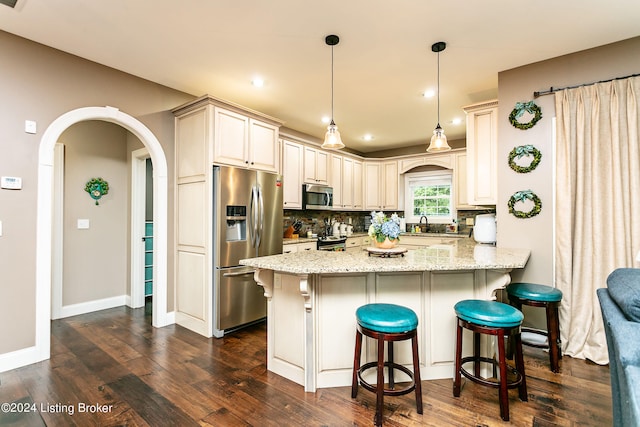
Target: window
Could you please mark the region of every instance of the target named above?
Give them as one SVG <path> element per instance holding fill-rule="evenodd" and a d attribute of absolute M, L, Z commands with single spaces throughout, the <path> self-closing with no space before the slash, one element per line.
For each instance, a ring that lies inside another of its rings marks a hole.
<path fill-rule="evenodd" d="M 427 172 L 411 173 L 405 174 L 405 213 L 406 221 L 412 223 L 419 223 L 421 216 L 426 216 L 429 223 L 451 223 L 454 217 L 453 201 L 452 170 Z"/>

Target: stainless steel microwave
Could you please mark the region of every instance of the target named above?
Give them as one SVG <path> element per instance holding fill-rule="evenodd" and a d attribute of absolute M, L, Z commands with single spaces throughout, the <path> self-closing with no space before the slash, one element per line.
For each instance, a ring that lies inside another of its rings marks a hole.
<path fill-rule="evenodd" d="M 304 209 L 329 210 L 333 208 L 333 188 L 327 185 L 311 184 L 303 184 L 303 205 Z"/>

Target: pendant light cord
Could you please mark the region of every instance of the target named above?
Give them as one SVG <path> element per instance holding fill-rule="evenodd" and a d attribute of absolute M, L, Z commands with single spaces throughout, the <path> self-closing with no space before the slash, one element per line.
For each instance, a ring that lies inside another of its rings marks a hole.
<path fill-rule="evenodd" d="M 439 75 L 440 63 L 439 59 L 440 53 L 438 50 L 437 55 L 437 86 L 438 90 L 437 99 L 438 104 L 437 107 L 437 117 L 438 115 L 437 124 L 439 128 L 440 126 L 440 122 L 439 124 L 440 116 L 440 98 L 439 94 L 440 90 L 440 80 Z"/>
<path fill-rule="evenodd" d="M 331 49 L 331 123 L 334 123 L 334 47 L 332 44 Z"/>

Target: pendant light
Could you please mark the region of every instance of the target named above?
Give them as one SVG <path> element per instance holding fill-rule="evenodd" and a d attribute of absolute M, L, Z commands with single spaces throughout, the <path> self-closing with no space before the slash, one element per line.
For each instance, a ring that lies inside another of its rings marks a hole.
<path fill-rule="evenodd" d="M 334 80 L 333 73 L 334 69 L 333 60 L 333 47 L 339 43 L 339 37 L 336 35 L 329 35 L 324 39 L 327 45 L 331 46 L 331 121 L 327 129 L 322 147 L 325 149 L 341 149 L 345 146 L 342 142 L 338 128 L 333 119 L 334 109 Z"/>
<path fill-rule="evenodd" d="M 442 152 L 451 150 L 451 147 L 448 145 L 446 136 L 439 122 L 440 120 L 440 99 L 439 95 L 440 91 L 440 80 L 439 76 L 440 72 L 440 65 L 439 60 L 440 52 L 444 51 L 446 47 L 446 42 L 436 42 L 431 47 L 432 51 L 437 53 L 437 65 L 438 69 L 437 76 L 437 106 L 438 122 L 436 127 L 433 132 L 433 136 L 431 138 L 430 143 L 426 151 L 429 152 Z"/>

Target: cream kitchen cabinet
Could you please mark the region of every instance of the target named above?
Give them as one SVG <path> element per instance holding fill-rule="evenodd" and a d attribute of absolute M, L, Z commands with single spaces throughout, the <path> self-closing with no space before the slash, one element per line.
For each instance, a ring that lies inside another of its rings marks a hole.
<path fill-rule="evenodd" d="M 213 277 L 212 266 L 213 252 L 212 231 L 213 163 L 218 162 L 230 165 L 275 171 L 278 165 L 278 133 L 282 122 L 263 114 L 249 110 L 244 110 L 235 105 L 210 96 L 204 96 L 171 110 L 175 117 L 175 162 L 174 166 L 175 198 L 175 251 L 173 256 L 175 273 L 175 323 L 210 338 L 214 332 L 212 283 Z"/>
<path fill-rule="evenodd" d="M 303 204 L 302 197 L 302 193 L 303 173 L 302 169 L 303 163 L 303 145 L 282 138 L 282 167 L 281 167 L 283 178 L 283 205 L 284 209 L 301 209 Z"/>
<path fill-rule="evenodd" d="M 358 236 L 348 237 L 346 240 L 346 251 L 350 252 L 353 251 L 358 251 L 363 250 L 367 247 L 371 246 L 371 238 L 367 235 L 363 236 Z"/>
<path fill-rule="evenodd" d="M 306 241 L 308 242 L 294 243 L 283 244 L 283 253 L 293 253 L 307 251 L 313 251 L 317 250 L 317 242 L 313 241 Z"/>
<path fill-rule="evenodd" d="M 365 209 L 394 210 L 398 210 L 398 183 L 399 179 L 398 172 L 398 165 L 397 161 L 371 162 L 367 160 L 364 164 L 364 201 Z"/>
<path fill-rule="evenodd" d="M 343 161 L 342 186 L 342 208 L 349 210 L 359 210 L 363 209 L 363 162 L 356 159 L 344 156 Z"/>
<path fill-rule="evenodd" d="M 274 172 L 278 172 L 278 126 L 253 118 L 238 112 L 218 107 L 214 108 L 215 129 L 214 162 L 234 166 Z"/>
<path fill-rule="evenodd" d="M 455 205 L 457 209 L 464 209 L 468 210 L 478 208 L 475 206 L 469 205 L 467 187 L 468 183 L 467 176 L 467 152 L 455 153 L 455 161 L 456 161 L 453 175 L 454 179 L 454 185 Z"/>
<path fill-rule="evenodd" d="M 330 167 L 329 178 L 329 184 L 333 189 L 333 204 L 334 208 L 343 208 L 342 187 L 343 163 L 343 157 L 332 153 L 329 160 Z"/>
<path fill-rule="evenodd" d="M 313 148 L 314 147 L 305 146 L 304 151 L 304 183 L 321 184 L 328 184 L 329 160 L 329 153 L 325 151 Z"/>
<path fill-rule="evenodd" d="M 469 205 L 495 205 L 497 200 L 497 143 L 497 130 L 498 100 L 494 100 L 463 107 L 466 114 L 467 134 L 466 140 L 467 148 L 467 196 Z"/>

